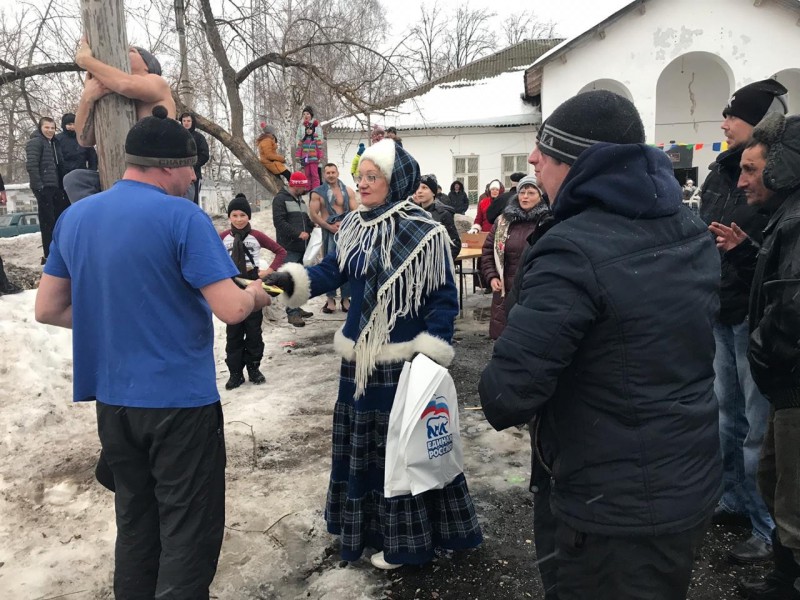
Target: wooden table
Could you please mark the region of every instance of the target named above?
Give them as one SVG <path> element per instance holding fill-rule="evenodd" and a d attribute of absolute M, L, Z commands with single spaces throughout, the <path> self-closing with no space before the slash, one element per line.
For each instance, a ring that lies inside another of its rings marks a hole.
<path fill-rule="evenodd" d="M 476 259 L 482 255 L 482 249 L 478 248 L 462 248 L 461 251 L 455 260 L 456 267 L 456 271 L 459 277 L 459 300 L 460 314 L 463 315 L 463 301 L 464 291 L 465 275 L 476 272 Z M 472 259 L 472 269 L 471 273 L 464 274 L 462 261 Z"/>

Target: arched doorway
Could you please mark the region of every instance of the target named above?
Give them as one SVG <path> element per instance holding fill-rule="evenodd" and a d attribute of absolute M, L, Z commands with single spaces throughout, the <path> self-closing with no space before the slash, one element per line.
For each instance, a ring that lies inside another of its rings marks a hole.
<path fill-rule="evenodd" d="M 793 68 L 780 71 L 774 75 L 775 79 L 784 85 L 788 90 L 788 114 L 795 114 L 800 113 L 800 69 Z"/>
<path fill-rule="evenodd" d="M 702 148 L 696 148 L 691 155 L 684 153 L 683 159 L 691 162 L 690 167 L 681 163 L 682 168 L 697 168 L 695 182 L 704 180 L 707 173 L 706 167 L 719 155 L 713 148 L 713 142 L 721 142 L 724 138 L 720 129 L 723 109 L 726 105 L 733 90 L 734 80 L 732 71 L 725 61 L 718 56 L 707 52 L 692 52 L 677 57 L 664 68 L 657 82 L 656 99 L 655 143 L 703 144 Z"/>
<path fill-rule="evenodd" d="M 578 94 L 596 90 L 603 90 L 612 92 L 622 96 L 629 100 L 633 101 L 632 95 L 627 87 L 622 83 L 616 80 L 610 79 L 599 79 L 589 83 L 581 89 Z"/>

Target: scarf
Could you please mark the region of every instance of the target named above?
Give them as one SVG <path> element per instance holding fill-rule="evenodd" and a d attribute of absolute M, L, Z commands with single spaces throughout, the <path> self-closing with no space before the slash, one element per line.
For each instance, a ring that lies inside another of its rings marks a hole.
<path fill-rule="evenodd" d="M 501 296 L 505 296 L 504 277 L 504 265 L 505 245 L 510 233 L 510 226 L 517 222 L 530 222 L 537 221 L 549 212 L 549 207 L 542 198 L 537 204 L 527 211 L 520 206 L 517 195 L 514 195 L 496 222 L 494 238 L 494 256 L 495 264 L 502 285 Z"/>
<path fill-rule="evenodd" d="M 240 274 L 246 275 L 248 271 L 247 264 L 247 257 L 249 253 L 244 243 L 244 241 L 251 231 L 251 227 L 249 223 L 244 228 L 238 229 L 231 225 L 230 233 L 233 238 L 231 257 Z"/>
<path fill-rule="evenodd" d="M 447 269 L 454 269 L 449 237 L 444 227 L 431 220 L 428 214 L 408 199 L 369 210 L 362 209 L 348 213 L 342 222 L 337 237 L 337 258 L 340 270 L 366 280 L 364 295 L 359 321 L 359 333 L 355 343 L 355 361 L 356 399 L 363 394 L 369 377 L 375 368 L 379 350 L 387 343 L 398 318 L 418 315 L 426 296 L 446 283 Z"/>

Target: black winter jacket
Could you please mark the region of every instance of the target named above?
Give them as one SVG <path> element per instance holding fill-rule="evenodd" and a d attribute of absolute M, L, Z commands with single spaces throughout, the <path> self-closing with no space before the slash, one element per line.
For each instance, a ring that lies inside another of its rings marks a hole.
<path fill-rule="evenodd" d="M 700 193 L 701 202 L 700 215 L 707 225 L 714 221 L 730 226 L 732 221 L 740 226 L 756 243 L 760 242 L 763 228 L 766 224 L 766 219 L 757 207 L 748 205 L 743 192 L 736 187 L 740 172 L 739 165 L 743 149 L 739 148 L 721 153 L 716 162 L 710 165 L 710 172 L 704 183 Z M 742 323 L 747 315 L 750 292 L 751 280 L 733 265 L 723 251 L 721 256 L 720 305 L 719 321 L 727 326 Z"/>
<path fill-rule="evenodd" d="M 431 216 L 433 220 L 443 225 L 447 231 L 451 241 L 451 251 L 454 260 L 457 257 L 461 249 L 460 235 L 455 225 L 454 218 L 454 214 L 455 210 L 451 207 L 438 200 L 434 200 L 433 204 L 425 209 Z"/>
<path fill-rule="evenodd" d="M 69 131 L 65 130 L 55 136 L 62 158 L 61 167 L 61 177 L 76 169 L 83 169 L 98 170 L 98 158 L 94 148 L 87 148 L 83 147 L 78 143 L 75 131 Z"/>
<path fill-rule="evenodd" d="M 272 208 L 273 221 L 276 231 L 276 242 L 289 252 L 305 252 L 307 241 L 297 237 L 303 232 L 311 233 L 313 229 L 313 224 L 308 214 L 308 209 L 302 197 L 296 198 L 290 194 L 288 190 L 284 189 L 273 197 Z"/>
<path fill-rule="evenodd" d="M 209 147 L 204 135 L 196 130 L 194 124 L 189 130 L 195 142 L 197 150 L 197 160 L 194 166 L 195 173 L 198 180 L 201 179 L 201 171 L 203 166 L 209 161 L 210 155 Z"/>
<path fill-rule="evenodd" d="M 38 129 L 31 134 L 26 146 L 26 168 L 29 176 L 31 190 L 37 192 L 46 187 L 60 188 L 60 169 L 61 157 L 59 148 L 55 139 L 49 141 Z"/>
<path fill-rule="evenodd" d="M 764 170 L 764 178 L 772 189 L 780 190 L 764 206 L 772 215 L 763 233 L 763 241 L 758 252 L 752 283 L 749 317 L 751 335 L 748 356 L 752 375 L 761 392 L 770 400 L 776 410 L 800 406 L 800 117 L 789 117 L 780 144 L 773 145 Z M 746 245 L 742 250 L 746 265 L 748 251 Z M 736 256 L 737 248 L 728 254 Z"/>
<path fill-rule="evenodd" d="M 485 416 L 497 430 L 527 422 L 537 414 L 542 420 L 541 441 L 545 456 L 554 456 L 551 506 L 556 517 L 578 531 L 614 536 L 650 536 L 684 531 L 702 523 L 712 512 L 721 493 L 721 466 L 718 430 L 718 409 L 713 394 L 715 344 L 712 330 L 718 307 L 719 256 L 703 222 L 681 204 L 681 191 L 665 153 L 642 144 L 628 145 L 596 144 L 584 152 L 572 167 L 553 205 L 557 222 L 536 242 L 520 270 L 523 276 L 517 303 L 510 311 L 507 326 L 494 347 L 493 357 L 481 377 L 479 389 Z"/>
<path fill-rule="evenodd" d="M 463 184 L 459 181 L 456 180 L 451 184 L 447 204 L 452 207 L 457 214 L 465 214 L 469 207 L 469 198 L 463 188 Z M 459 183 L 462 187 L 461 191 L 457 192 L 455 190 L 456 183 Z"/>

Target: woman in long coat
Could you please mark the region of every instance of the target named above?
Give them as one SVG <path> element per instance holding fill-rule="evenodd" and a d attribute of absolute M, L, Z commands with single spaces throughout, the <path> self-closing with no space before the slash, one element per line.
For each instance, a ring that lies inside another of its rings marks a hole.
<path fill-rule="evenodd" d="M 423 564 L 433 559 L 435 548 L 462 549 L 478 546 L 483 539 L 463 473 L 442 489 L 386 499 L 383 494 L 386 443 L 389 416 L 404 362 L 419 352 L 447 367 L 455 354 L 450 342 L 459 309 L 447 231 L 409 200 L 421 179 L 418 164 L 404 149 L 387 139 L 368 148 L 361 158 L 357 180 L 362 203 L 360 210 L 352 211 L 342 220 L 337 237 L 337 249 L 316 266 L 308 268 L 289 263 L 264 280 L 282 288 L 288 306 L 301 307 L 308 299 L 351 282 L 352 303 L 344 325 L 335 335 L 334 348 L 342 357 L 338 398 L 334 408 L 332 466 L 325 513 L 329 533 L 341 536 L 342 559 L 356 561 L 367 546 L 381 551 L 370 558 L 375 567 L 389 569 L 405 564 Z"/>
<path fill-rule="evenodd" d="M 543 195 L 533 176 L 526 176 L 519 182 L 516 195 L 512 196 L 503 212 L 497 219 L 484 243 L 481 260 L 481 272 L 482 280 L 490 285 L 493 293 L 489 331 L 491 339 L 495 340 L 499 337 L 506 325 L 505 296 L 511 289 L 521 258 L 528 244 L 527 239 L 536 229 L 541 221 L 549 212 L 549 207 L 543 200 Z"/>

